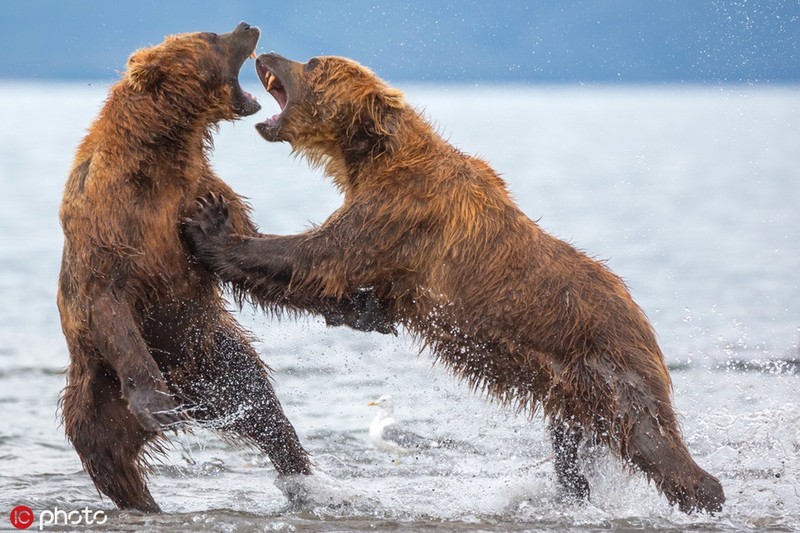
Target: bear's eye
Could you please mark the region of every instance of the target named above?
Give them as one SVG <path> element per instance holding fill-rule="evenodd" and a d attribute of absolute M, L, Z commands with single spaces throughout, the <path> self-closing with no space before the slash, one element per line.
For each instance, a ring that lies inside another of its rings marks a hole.
<path fill-rule="evenodd" d="M 305 64 L 304 69 L 306 72 L 310 72 L 314 70 L 320 63 L 320 60 L 317 58 L 312 58 Z"/>

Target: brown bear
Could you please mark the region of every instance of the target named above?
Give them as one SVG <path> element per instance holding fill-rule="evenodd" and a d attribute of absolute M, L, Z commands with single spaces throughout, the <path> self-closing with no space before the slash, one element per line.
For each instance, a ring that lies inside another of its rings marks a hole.
<path fill-rule="evenodd" d="M 301 64 L 271 53 L 257 58 L 259 78 L 281 106 L 281 113 L 256 126 L 266 141 L 286 141 L 313 164 L 323 166 L 344 194 L 344 204 L 324 224 L 300 235 L 251 237 L 238 231 L 232 220 L 233 208 L 219 197 L 209 196 L 185 228 L 199 259 L 224 280 L 269 306 L 297 299 L 342 297 L 361 288 L 372 288 L 384 304 L 386 315 L 405 327 L 458 375 L 496 399 L 533 413 L 541 408 L 550 422 L 557 478 L 570 497 L 589 497 L 589 486 L 576 461 L 580 439 L 590 436 L 646 475 L 670 501 L 684 511 L 720 511 L 725 498 L 719 481 L 696 465 L 683 441 L 671 400 L 671 380 L 652 327 L 620 278 L 570 245 L 547 234 L 519 210 L 510 197 L 504 182 L 485 161 L 462 153 L 440 137 L 420 113 L 405 102 L 402 92 L 388 86 L 369 70 L 346 58 L 318 57 Z"/>
<path fill-rule="evenodd" d="M 195 33 L 169 36 L 162 44 L 133 53 L 121 80 L 111 88 L 107 101 L 80 145 L 66 186 L 60 216 L 65 238 L 58 290 L 58 307 L 71 358 L 61 404 L 65 430 L 97 488 L 120 507 L 149 511 L 159 510 L 146 485 L 143 470 L 146 458 L 158 449 L 164 431 L 181 427 L 191 418 L 263 449 L 280 474 L 309 474 L 310 461 L 273 390 L 268 370 L 252 346 L 249 338 L 227 310 L 216 278 L 192 259 L 181 242 L 179 223 L 193 207 L 197 196 L 212 192 L 226 197 L 232 226 L 239 235 L 257 235 L 245 202 L 212 172 L 208 159 L 212 128 L 220 121 L 251 115 L 261 108 L 257 101 L 240 87 L 237 77 L 241 66 L 256 46 L 260 30 L 241 22 L 231 34 Z M 370 304 L 363 291 L 348 299 L 293 300 L 294 308 L 322 313 L 334 324 L 348 324 L 359 329 L 373 329 L 357 310 Z"/>

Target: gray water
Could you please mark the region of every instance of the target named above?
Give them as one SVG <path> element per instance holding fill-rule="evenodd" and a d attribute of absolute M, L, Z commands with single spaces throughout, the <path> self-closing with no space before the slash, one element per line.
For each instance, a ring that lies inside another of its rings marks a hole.
<path fill-rule="evenodd" d="M 688 445 L 700 464 L 721 479 L 729 501 L 719 516 L 685 515 L 669 507 L 654 488 L 601 452 L 585 453 L 593 500 L 583 507 L 562 503 L 556 498 L 551 456 L 542 420 L 508 412 L 468 390 L 402 334 L 397 338 L 326 327 L 315 317 L 278 321 L 246 308 L 239 318 L 260 340 L 259 351 L 274 371 L 276 389 L 305 446 L 313 453 L 320 474 L 304 483 L 312 504 L 290 509 L 267 459 L 249 448 L 237 448 L 206 429 L 174 437 L 174 447 L 151 474 L 151 490 L 165 513 L 153 516 L 121 511 L 97 494 L 62 432 L 55 409 L 68 358 L 54 303 L 62 237 L 56 216 L 73 151 L 103 101 L 106 85 L 0 84 L 0 393 L 0 529 L 11 528 L 7 512 L 21 503 L 38 513 L 52 508 L 105 510 L 109 520 L 97 529 L 131 531 L 421 531 L 650 530 L 683 531 L 800 530 L 800 280 L 800 87 L 582 87 L 408 86 L 405 92 L 461 150 L 483 156 L 503 175 L 520 206 L 546 230 L 603 260 L 624 279 L 655 325 L 672 371 L 675 401 Z M 252 201 L 255 219 L 265 232 L 292 233 L 324 220 L 341 202 L 330 182 L 291 156 L 288 146 L 266 144 L 255 133 L 254 118 L 220 128 L 212 161 L 221 176 Z M 422 434 L 464 440 L 473 447 L 405 457 L 399 464 L 370 446 L 366 432 L 374 412 L 366 404 L 384 393 L 395 396 L 397 416 Z M 277 109 L 268 96 L 261 96 L 264 117 Z"/>

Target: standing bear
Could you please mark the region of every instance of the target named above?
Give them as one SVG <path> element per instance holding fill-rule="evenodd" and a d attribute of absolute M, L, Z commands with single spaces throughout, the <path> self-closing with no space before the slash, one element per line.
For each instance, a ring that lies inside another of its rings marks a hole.
<path fill-rule="evenodd" d="M 310 461 L 273 390 L 268 372 L 242 329 L 227 310 L 216 277 L 191 259 L 181 240 L 180 222 L 192 209 L 198 195 L 214 193 L 226 198 L 232 227 L 240 235 L 257 236 L 244 201 L 213 173 L 208 162 L 212 128 L 220 121 L 251 115 L 261 108 L 257 101 L 240 87 L 237 73 L 258 42 L 259 30 L 241 22 L 231 34 L 195 33 L 168 37 L 162 44 L 132 54 L 122 79 L 112 87 L 105 105 L 78 149 L 59 211 L 65 238 L 58 290 L 58 307 L 71 358 L 61 402 L 65 430 L 97 488 L 120 507 L 153 512 L 159 509 L 145 484 L 145 458 L 158 449 L 164 431 L 181 427 L 192 418 L 259 448 L 268 455 L 279 474 L 309 474 Z M 342 298 L 307 301 L 293 300 L 294 308 L 321 313 L 333 324 L 348 324 L 360 329 L 382 329 L 364 322 L 358 310 L 370 302 L 367 291 L 357 291 L 353 300 Z"/>
<path fill-rule="evenodd" d="M 259 78 L 281 107 L 281 113 L 255 126 L 266 141 L 286 141 L 313 164 L 322 166 L 344 193 L 344 203 L 324 224 L 297 236 L 251 236 L 236 230 L 233 206 L 218 196 L 209 196 L 185 227 L 198 258 L 224 280 L 269 306 L 287 300 L 338 298 L 364 287 L 372 287 L 391 318 L 406 328 L 457 374 L 501 402 L 547 415 L 556 455 L 555 468 L 560 485 L 573 497 L 587 498 L 590 490 L 576 460 L 579 441 L 588 435 L 610 448 L 619 458 L 643 472 L 671 502 L 684 511 L 719 512 L 725 499 L 720 482 L 695 464 L 683 440 L 671 401 L 671 380 L 653 330 L 621 280 L 600 263 L 546 233 L 513 203 L 502 179 L 482 160 L 462 153 L 440 137 L 422 115 L 406 103 L 401 92 L 386 85 L 369 70 L 346 58 L 318 57 L 301 64 L 270 53 L 256 59 Z"/>

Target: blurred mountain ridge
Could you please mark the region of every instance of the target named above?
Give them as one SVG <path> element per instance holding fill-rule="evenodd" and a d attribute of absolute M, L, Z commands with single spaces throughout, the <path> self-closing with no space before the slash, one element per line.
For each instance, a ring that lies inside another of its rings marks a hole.
<path fill-rule="evenodd" d="M 315 55 L 345 55 L 366 64 L 386 79 L 431 82 L 448 81 L 670 83 L 800 83 L 800 4 L 797 0 L 727 1 L 672 0 L 536 1 L 509 0 L 504 2 L 444 1 L 369 2 L 350 0 L 331 2 L 275 2 L 259 0 L 97 2 L 86 0 L 45 1 L 41 0 L 15 1 L 0 2 L 0 43 L 4 52 L 0 64 L 0 79 L 115 79 L 133 50 L 160 42 L 164 35 L 188 31 L 228 32 L 242 19 L 263 29 L 258 52 L 273 51 L 300 61 Z"/>

